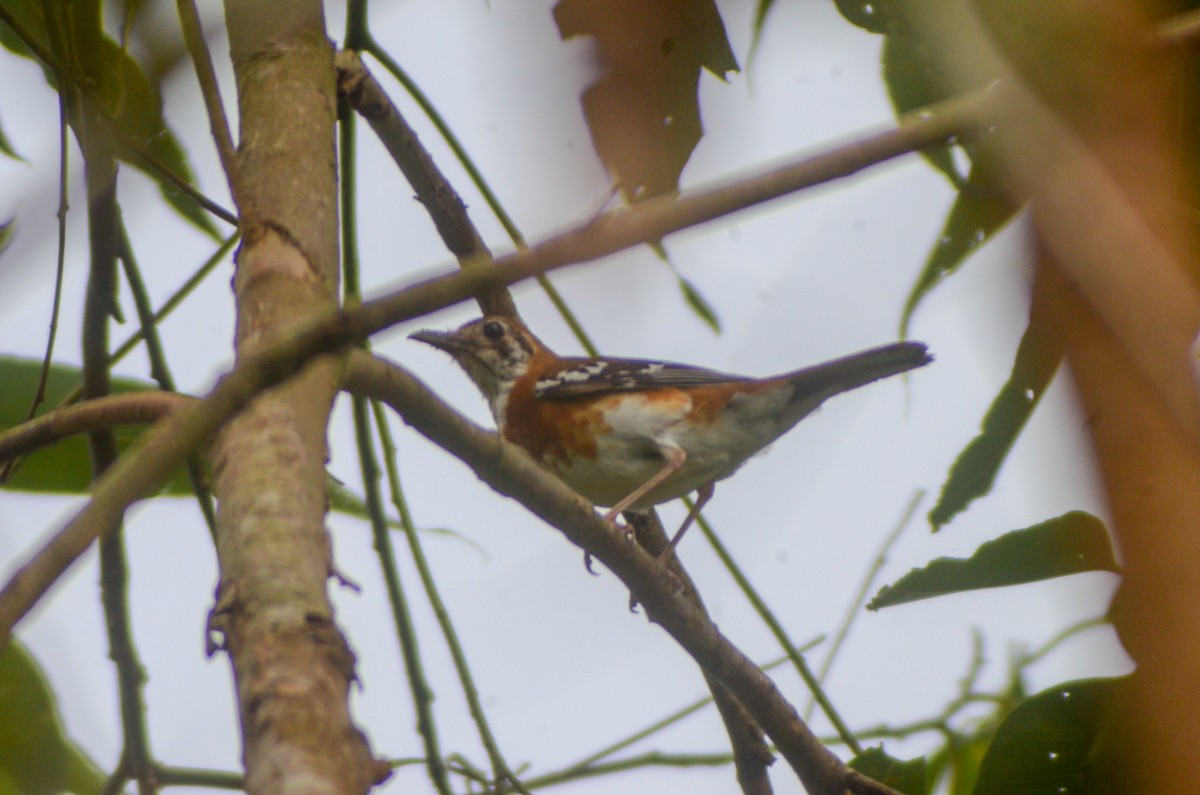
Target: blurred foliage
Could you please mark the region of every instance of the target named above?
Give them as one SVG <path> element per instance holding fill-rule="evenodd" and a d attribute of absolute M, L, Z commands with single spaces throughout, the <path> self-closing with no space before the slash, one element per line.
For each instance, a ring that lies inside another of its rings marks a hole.
<path fill-rule="evenodd" d="M 884 752 L 882 746 L 867 748 L 849 762 L 849 766 L 905 795 L 924 795 L 929 791 L 926 780 L 924 760 L 920 758 L 906 761 L 899 760 L 891 757 Z"/>
<path fill-rule="evenodd" d="M 141 170 L 157 182 L 161 194 L 180 216 L 218 241 L 220 236 L 204 208 L 164 176 L 163 167 L 184 182 L 195 182 L 187 154 L 163 118 L 159 84 L 151 82 L 138 63 L 104 31 L 101 1 L 73 0 L 60 3 L 44 3 L 39 0 L 5 0 L 0 6 L 0 45 L 19 55 L 37 60 L 51 88 L 58 90 L 61 82 L 70 95 L 77 95 L 97 109 L 110 125 L 107 132 L 116 145 L 119 158 Z M 69 118 L 78 135 L 81 122 L 77 110 L 68 101 Z M 153 165 L 142 156 L 143 152 L 157 162 Z"/>
<path fill-rule="evenodd" d="M 721 78 L 740 68 L 714 0 L 559 0 L 552 12 L 562 38 L 592 37 L 601 61 L 596 80 L 579 97 L 597 155 L 628 203 L 678 191 L 680 175 L 704 133 L 697 89 L 704 69 Z M 1063 638 L 1038 652 L 1013 658 L 1008 679 L 998 691 L 983 691 L 977 681 L 983 654 L 978 650 L 958 695 L 931 719 L 861 733 L 876 740 L 936 731 L 944 742 L 925 759 L 902 761 L 888 757 L 882 745 L 863 751 L 851 764 L 904 793 L 925 793 L 944 783 L 953 795 L 1011 792 L 1105 792 L 1112 764 L 1106 731 L 1112 704 L 1121 694 L 1121 679 L 1068 683 L 1028 698 L 1024 670 Z M 121 31 L 115 37 L 105 30 L 105 8 L 99 0 L 0 0 L 0 45 L 41 65 L 48 84 L 78 102 L 90 102 L 108 122 L 121 159 L 153 176 L 167 202 L 187 221 L 215 237 L 211 219 L 138 152 L 145 152 L 186 183 L 194 181 L 187 155 L 165 121 L 161 99 L 162 57 L 150 68 L 131 56 L 126 37 L 146 11 L 144 0 L 126 0 L 121 7 Z M 953 593 L 1036 581 L 1084 571 L 1119 571 L 1106 530 L 1099 518 L 1076 511 L 998 536 L 966 559 L 938 558 L 880 591 L 868 607 L 875 609 Z M 0 792 L 99 792 L 104 779 L 63 733 L 51 694 L 37 666 L 18 644 L 12 642 L 0 660 Z M 986 132 L 925 149 L 921 154 L 958 193 L 908 295 L 900 319 L 906 335 L 921 304 L 1020 211 L 1025 199 L 1001 188 L 998 153 Z M 898 118 L 987 83 L 989 75 L 976 75 L 968 86 L 935 59 L 936 43 L 956 37 L 963 7 L 934 0 L 834 0 L 839 13 L 851 23 L 882 38 L 882 76 Z M 1046 332 L 1047 319 L 1035 302 L 1009 377 L 983 418 L 981 433 L 957 456 L 930 520 L 939 527 L 990 491 L 1009 452 L 1058 369 L 1061 353 Z M 37 492 L 86 493 L 92 475 L 85 440 L 76 437 L 34 453 L 21 464 L 7 488 Z M 0 358 L 0 430 L 23 422 L 40 372 L 41 362 Z M 77 367 L 56 366 L 50 369 L 46 406 L 56 405 L 80 382 Z M 719 331 L 717 310 L 673 268 L 681 294 L 698 317 Z M 1070 102 L 1086 102 L 1061 75 L 1040 73 L 1038 60 L 1028 59 L 1025 70 L 1048 91 L 1066 92 Z M 1016 60 L 1055 43 L 1060 27 L 1033 30 L 1033 42 L 1007 42 Z M 366 516 L 362 500 L 336 483 L 330 487 L 332 508 Z M 760 45 L 775 1 L 757 0 L 752 27 L 752 47 Z M 984 4 L 984 14 L 1002 34 L 1017 3 Z M 1184 122 L 1195 128 L 1200 112 L 1194 90 L 1184 92 Z M 153 388 L 139 380 L 114 379 L 116 392 Z M 116 434 L 123 449 L 136 442 L 141 429 L 125 427 Z M 165 493 L 188 494 L 187 479 L 177 472 Z M 1 129 L 0 154 L 19 157 Z M 0 250 L 12 232 L 9 222 L 0 227 Z M 78 106 L 69 116 L 78 125 Z"/>
<path fill-rule="evenodd" d="M 1129 791 L 1120 784 L 1120 770 L 1116 765 L 1117 749 L 1110 746 L 1110 726 L 1127 678 L 1082 680 L 1054 686 L 1025 700 L 1010 713 L 999 727 L 980 765 L 974 795 L 989 795 L 1078 793 L 1082 795 L 1101 795 Z"/>
<path fill-rule="evenodd" d="M 552 11 L 562 39 L 584 36 L 594 37 L 604 71 L 584 92 L 581 101 L 596 152 L 629 203 L 678 190 L 679 176 L 703 134 L 697 89 L 702 68 L 721 78 L 739 68 L 714 0 L 559 0 Z"/>
<path fill-rule="evenodd" d="M 49 683 L 37 663 L 19 641 L 12 639 L 0 653 L 0 792 L 16 795 L 55 795 L 66 792 L 82 795 L 99 795 L 104 789 L 106 777 L 78 746 L 66 737 Z"/>

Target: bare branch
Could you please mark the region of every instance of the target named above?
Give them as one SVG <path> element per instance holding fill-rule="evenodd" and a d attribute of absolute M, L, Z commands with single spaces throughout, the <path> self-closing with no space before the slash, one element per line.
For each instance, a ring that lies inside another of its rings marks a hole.
<path fill-rule="evenodd" d="M 211 131 L 230 190 L 236 199 L 237 167 L 236 148 L 233 142 L 210 53 L 204 38 L 202 27 L 194 0 L 176 0 L 184 38 L 194 65 L 209 119 Z"/>
<path fill-rule="evenodd" d="M 485 266 L 491 259 L 491 254 L 467 212 L 464 202 L 438 167 L 411 127 L 354 51 L 343 51 L 336 54 L 339 93 L 347 98 L 356 111 L 369 123 L 400 169 L 431 217 L 441 238 L 463 268 Z M 516 308 L 507 290 L 499 289 L 478 296 L 483 313 L 516 317 Z"/>
<path fill-rule="evenodd" d="M 153 423 L 180 407 L 191 404 L 195 399 L 180 394 L 167 392 L 135 392 L 110 395 L 59 408 L 0 433 L 0 461 L 23 455 L 71 436 L 100 429 L 110 429 L 120 425 Z"/>

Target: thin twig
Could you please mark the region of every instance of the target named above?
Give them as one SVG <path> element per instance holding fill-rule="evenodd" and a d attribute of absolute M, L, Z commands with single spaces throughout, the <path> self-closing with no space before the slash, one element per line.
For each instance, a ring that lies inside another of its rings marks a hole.
<path fill-rule="evenodd" d="M 405 89 L 433 124 L 511 241 L 518 250 L 525 248 L 527 244 L 522 233 L 499 199 L 466 149 L 429 98 L 420 87 L 394 59 L 365 32 L 365 8 L 362 15 L 355 17 L 356 25 L 347 27 L 358 31 L 355 39 L 363 39 L 363 49 L 377 59 Z M 588 355 L 598 356 L 599 352 L 579 320 L 548 277 L 542 274 L 535 277 L 538 284 Z M 380 85 L 376 82 L 378 93 L 387 96 Z M 356 46 L 347 35 L 347 47 Z"/>
<path fill-rule="evenodd" d="M 451 790 L 441 753 L 432 707 L 433 693 L 425 674 L 416 631 L 396 563 L 379 483 L 380 472 L 371 436 L 371 424 L 366 400 L 355 396 L 352 400 L 352 413 L 365 499 L 376 553 L 383 573 L 388 597 L 416 712 L 417 729 L 425 746 L 426 765 L 435 788 L 442 795 L 450 795 Z"/>
<path fill-rule="evenodd" d="M 886 562 L 892 548 L 910 522 L 926 493 L 923 489 L 919 489 L 912 496 L 898 521 L 885 538 L 863 578 L 859 588 L 848 606 L 846 614 L 837 631 L 817 675 L 817 681 L 823 686 L 838 654 L 875 581 Z M 814 698 L 805 710 L 805 719 L 810 716 L 815 702 Z"/>
<path fill-rule="evenodd" d="M 151 377 L 164 392 L 176 392 L 176 386 L 157 329 L 154 311 L 130 241 L 122 219 L 120 223 L 120 259 L 135 306 L 150 365 Z M 198 455 L 194 454 L 187 457 L 186 466 L 190 485 L 211 537 L 216 539 L 216 510 L 209 487 L 204 463 Z M 109 366 L 113 365 L 113 357 L 109 357 Z"/>
<path fill-rule="evenodd" d="M 56 215 L 57 219 L 57 243 L 55 283 L 47 342 L 37 389 L 27 416 L 30 420 L 35 416 L 38 408 L 45 397 L 45 388 L 52 363 L 60 313 L 65 265 L 66 231 L 66 221 L 69 210 L 68 189 L 69 150 L 66 99 L 61 93 L 59 99 L 59 157 L 60 161 L 59 182 L 59 201 Z"/>
<path fill-rule="evenodd" d="M 227 181 L 236 201 L 237 163 L 236 150 L 224 108 L 217 79 L 194 0 L 176 0 L 184 39 L 194 65 L 209 119 L 212 134 Z"/>
<path fill-rule="evenodd" d="M 10 460 L 75 435 L 103 429 L 111 429 L 120 425 L 153 423 L 175 410 L 194 401 L 191 397 L 167 392 L 131 392 L 110 395 L 54 409 L 38 417 L 0 433 L 0 460 Z"/>
<path fill-rule="evenodd" d="M 528 794 L 528 788 L 518 777 L 503 755 L 488 719 L 465 652 L 460 642 L 446 605 L 439 592 L 430 566 L 423 549 L 404 495 L 395 461 L 398 453 L 388 428 L 382 404 L 372 400 L 372 411 L 376 429 L 382 445 L 389 490 L 408 544 L 411 556 L 434 614 L 451 655 L 469 710 L 493 769 L 494 784 L 505 781 L 519 792 Z"/>
<path fill-rule="evenodd" d="M 339 92 L 370 125 L 402 172 L 433 221 L 439 235 L 463 268 L 486 266 L 491 260 L 491 253 L 467 213 L 464 203 L 453 186 L 437 166 L 415 132 L 353 51 L 343 50 L 336 55 Z M 501 289 L 480 295 L 478 299 L 484 314 L 514 317 L 517 310 L 508 291 Z"/>
<path fill-rule="evenodd" d="M 823 713 L 848 747 L 856 754 L 861 753 L 862 748 L 824 691 L 817 677 L 812 671 L 806 660 L 788 636 L 785 629 L 734 560 L 732 555 L 716 535 L 711 526 L 702 516 L 697 516 L 697 524 L 707 540 L 756 612 L 785 652 L 814 699 L 822 708 Z M 691 510 L 691 499 L 685 501 Z"/>
<path fill-rule="evenodd" d="M 32 419 L 45 398 L 45 391 L 52 365 L 60 312 L 65 266 L 66 220 L 69 209 L 68 197 L 68 170 L 69 160 L 68 125 L 65 94 L 59 93 L 59 201 L 57 213 L 57 248 L 55 285 L 46 346 L 36 389 L 26 419 Z M 14 458 L 8 460 L 0 470 L 0 483 L 7 483 L 19 461 Z"/>

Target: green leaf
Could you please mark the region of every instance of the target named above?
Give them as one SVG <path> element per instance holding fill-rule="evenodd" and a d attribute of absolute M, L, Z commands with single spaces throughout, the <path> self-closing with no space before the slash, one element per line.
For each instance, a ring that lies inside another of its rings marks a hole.
<path fill-rule="evenodd" d="M 1062 347 L 1051 328 L 1053 308 L 1034 298 L 1028 323 L 1017 350 L 1010 376 L 994 399 L 983 420 L 980 434 L 969 442 L 952 465 L 937 502 L 928 515 L 935 532 L 965 509 L 974 500 L 989 493 L 1002 464 L 1054 376 L 1063 357 Z"/>
<path fill-rule="evenodd" d="M 15 228 L 15 221 L 11 220 L 0 224 L 0 254 L 6 249 L 11 241 Z"/>
<path fill-rule="evenodd" d="M 872 610 L 953 593 L 1032 582 L 1088 571 L 1121 571 L 1114 559 L 1110 540 L 1104 524 L 1096 517 L 1081 511 L 1074 511 L 1030 527 L 1013 531 L 980 546 L 969 559 L 940 557 L 923 568 L 912 570 L 893 585 L 883 587 L 866 608 Z"/>
<path fill-rule="evenodd" d="M 95 795 L 103 790 L 106 778 L 85 753 L 66 737 L 49 684 L 36 662 L 19 641 L 13 640 L 0 653 L 0 790 L 18 792 L 24 795 L 54 795 L 66 791 L 87 795 Z"/>
<path fill-rule="evenodd" d="M 878 32 L 887 32 L 881 56 L 884 81 L 895 112 L 898 117 L 946 99 L 962 90 L 961 86 L 947 81 L 936 55 L 938 48 L 937 41 L 954 36 L 958 23 L 952 4 L 946 4 L 945 10 L 936 14 L 906 11 L 902 8 L 894 13 L 880 13 L 877 9 L 868 17 L 864 9 L 875 9 L 873 2 L 854 3 L 863 7 L 862 23 L 879 16 L 883 18 Z M 945 143 L 923 149 L 920 154 L 956 187 L 962 184 L 962 177 L 951 153 L 952 145 Z"/>
<path fill-rule="evenodd" d="M 702 320 L 717 334 L 721 334 L 721 327 L 719 318 L 715 310 L 707 300 L 690 281 L 682 277 L 678 277 L 678 283 L 681 291 L 690 308 Z"/>
<path fill-rule="evenodd" d="M 1115 749 L 1109 739 L 1109 729 L 1116 701 L 1121 698 L 1127 677 L 1083 680 L 1058 685 L 1031 697 L 1016 707 L 1001 724 L 981 764 L 974 795 L 1052 795 L 1102 795 L 1123 790 L 1117 787 Z"/>
<path fill-rule="evenodd" d="M 910 292 L 904 307 L 901 323 L 901 335 L 905 337 L 917 306 L 934 287 L 960 267 L 968 256 L 1008 222 L 1019 208 L 988 174 L 991 165 L 977 160 L 965 182 L 961 184 L 958 195 L 948 214 L 940 235 L 927 257 L 923 270 Z"/>
<path fill-rule="evenodd" d="M 882 746 L 867 748 L 848 763 L 850 767 L 891 788 L 907 795 L 925 795 L 928 791 L 925 772 L 925 764 L 922 758 L 906 761 L 895 759 L 884 752 Z"/>
<path fill-rule="evenodd" d="M 758 0 L 756 5 L 753 23 L 753 27 L 752 38 L 747 58 L 748 64 L 753 61 L 761 42 L 763 30 L 765 25 L 766 19 L 774 5 L 775 0 Z"/>
<path fill-rule="evenodd" d="M 0 130 L 0 153 L 18 161 L 27 162 L 25 158 L 18 153 L 15 149 L 7 135 L 1 127 Z"/>
<path fill-rule="evenodd" d="M 14 24 L 20 27 L 21 33 L 30 38 L 44 50 L 50 49 L 43 12 L 43 0 L 4 0 L 4 7 L 13 20 Z M 12 52 L 23 57 L 34 59 L 33 52 L 20 34 L 7 24 L 0 22 L 0 45 Z M 52 87 L 55 85 L 44 64 L 38 62 Z"/>
<path fill-rule="evenodd" d="M 134 141 L 182 180 L 193 182 L 194 177 L 184 150 L 163 119 L 158 88 L 150 82 L 136 61 L 103 31 L 99 3 L 80 0 L 68 3 L 48 4 L 26 0 L 8 0 L 4 5 L 25 34 L 51 53 L 60 65 L 76 76 L 71 83 L 84 86 L 89 101 L 95 102 L 111 122 L 115 140 L 122 138 Z M 222 239 L 211 219 L 195 200 L 178 190 L 129 147 L 122 144 L 117 152 L 119 157 L 144 172 L 157 182 L 164 198 L 184 218 L 217 240 Z M 0 24 L 0 43 L 17 54 L 32 58 L 32 51 L 11 28 Z M 42 64 L 48 84 L 58 90 L 56 76 Z M 54 12 L 48 19 L 43 12 L 48 8 Z"/>
<path fill-rule="evenodd" d="M 724 79 L 725 73 L 739 69 L 714 0 L 559 0 L 552 11 L 562 40 L 580 36 L 593 36 L 603 67 L 602 75 L 583 92 L 582 105 L 596 153 L 618 184 L 627 203 L 677 191 L 679 176 L 703 134 L 697 89 L 702 68 Z"/>
<path fill-rule="evenodd" d="M 853 24 L 872 33 L 886 33 L 888 28 L 890 5 L 890 0 L 835 0 L 835 5 L 843 17 Z"/>
<path fill-rule="evenodd" d="M 46 493 L 86 493 L 90 486 L 92 470 L 86 439 L 77 435 L 30 454 L 15 471 L 5 487 L 13 490 Z M 25 422 L 37 385 L 42 365 L 39 360 L 0 356 L 0 382 L 6 386 L 0 393 L 0 430 L 5 430 Z M 45 398 L 39 414 L 55 407 L 81 382 L 81 370 L 75 366 L 52 365 L 48 375 Z M 157 389 L 156 385 L 135 379 L 115 378 L 112 382 L 112 389 L 115 393 Z M 122 426 L 114 429 L 119 448 L 124 450 L 134 443 L 144 430 L 144 426 Z M 181 469 L 168 484 L 165 491 L 179 495 L 192 493 L 187 479 Z"/>

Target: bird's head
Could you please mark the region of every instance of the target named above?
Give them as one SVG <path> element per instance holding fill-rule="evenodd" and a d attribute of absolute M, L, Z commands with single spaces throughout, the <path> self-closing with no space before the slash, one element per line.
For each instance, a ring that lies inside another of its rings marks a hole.
<path fill-rule="evenodd" d="M 467 323 L 455 331 L 445 332 L 424 330 L 411 334 L 410 338 L 423 342 L 448 353 L 462 366 L 487 399 L 493 402 L 500 396 L 508 392 L 513 382 L 525 374 L 534 356 L 544 348 L 534 335 L 516 318 L 487 316 Z"/>

